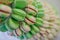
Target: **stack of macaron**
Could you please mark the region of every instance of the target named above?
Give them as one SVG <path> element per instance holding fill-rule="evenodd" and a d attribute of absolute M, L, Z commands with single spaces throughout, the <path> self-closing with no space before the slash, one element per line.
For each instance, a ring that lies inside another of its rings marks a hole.
<path fill-rule="evenodd" d="M 60 25 L 57 24 L 60 24 L 60 22 L 57 22 L 57 20 L 60 20 L 57 16 L 56 13 L 55 9 L 52 7 L 51 8 L 51 4 L 50 6 L 47 2 L 43 2 L 42 4 L 44 9 L 44 14 L 45 14 L 43 18 L 42 18 L 44 22 L 42 23 L 44 23 L 42 27 L 40 27 L 40 33 L 38 33 L 35 35 L 30 39 L 28 40 L 53 40 L 54 38 L 54 36 L 55 38 L 57 34 L 60 29 Z"/>
<path fill-rule="evenodd" d="M 58 24 L 60 23 L 56 22 L 58 19 L 55 14 L 56 12 L 52 9 L 54 8 L 50 8 L 52 7 L 47 3 L 38 1 L 39 0 L 5 0 L 7 1 L 2 0 L 1 2 L 0 0 L 0 31 L 4 32 L 9 31 L 10 33 L 10 35 L 15 36 L 21 39 L 21 40 L 26 38 L 26 40 L 51 40 L 56 36 L 57 32 L 58 30 L 59 32 L 59 28 L 60 28 Z"/>

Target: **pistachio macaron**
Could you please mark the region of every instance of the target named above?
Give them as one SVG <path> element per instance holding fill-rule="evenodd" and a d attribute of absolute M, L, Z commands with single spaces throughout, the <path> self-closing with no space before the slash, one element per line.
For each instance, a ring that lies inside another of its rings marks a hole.
<path fill-rule="evenodd" d="M 20 9 L 15 9 L 17 8 L 13 9 L 13 11 L 12 18 L 18 21 L 23 21 L 25 19 L 26 13 L 26 12 Z"/>
<path fill-rule="evenodd" d="M 22 31 L 26 33 L 30 31 L 31 30 L 29 25 L 24 22 L 23 23 L 20 28 L 21 28 Z"/>
<path fill-rule="evenodd" d="M 25 22 L 30 25 L 34 24 L 36 20 L 37 19 L 33 16 L 29 15 L 27 15 L 25 19 Z"/>
<path fill-rule="evenodd" d="M 27 0 L 15 0 L 15 4 L 14 2 L 15 5 L 13 5 L 17 8 L 22 9 L 26 7 L 28 3 Z"/>
<path fill-rule="evenodd" d="M 36 16 L 37 12 L 38 12 L 36 8 L 35 10 L 35 7 L 31 5 L 28 5 L 25 9 L 25 10 L 27 13 L 28 14 L 33 15 L 31 16 Z"/>
<path fill-rule="evenodd" d="M 43 6 L 41 2 L 36 0 L 33 0 L 32 5 L 35 6 L 36 9 L 38 10 L 37 15 L 38 18 L 43 18 L 44 16 L 44 11 Z"/>
<path fill-rule="evenodd" d="M 2 4 L 0 4 L 0 18 L 1 20 L 0 21 L 2 22 L 8 17 L 9 17 L 12 12 L 12 10 L 9 6 Z"/>
<path fill-rule="evenodd" d="M 21 36 L 22 34 L 22 32 L 19 28 L 14 31 L 16 33 L 13 33 L 17 36 Z"/>
<path fill-rule="evenodd" d="M 8 6 L 3 4 L 0 4 L 0 11 L 7 13 L 12 13 L 12 9 Z"/>

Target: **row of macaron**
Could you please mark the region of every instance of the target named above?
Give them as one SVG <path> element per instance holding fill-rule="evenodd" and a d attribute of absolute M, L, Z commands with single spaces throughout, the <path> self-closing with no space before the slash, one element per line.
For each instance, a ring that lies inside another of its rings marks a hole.
<path fill-rule="evenodd" d="M 28 5 L 27 6 L 25 9 L 26 12 L 31 15 L 39 17 L 42 17 L 44 16 L 43 12 L 44 12 L 42 8 L 38 14 L 38 10 L 34 7 L 36 6 Z M 0 11 L 5 12 L 2 14 L 6 13 L 10 13 L 8 14 L 4 14 L 8 16 L 9 15 L 12 13 L 12 9 L 6 5 L 6 6 L 1 4 L 0 7 L 1 5 Z M 21 6 L 21 5 L 20 4 L 20 6 Z M 2 8 L 2 9 L 1 10 L 1 8 Z M 7 8 L 7 9 L 6 10 L 6 8 Z M 41 15 L 42 16 L 40 16 L 40 15 Z"/>
<path fill-rule="evenodd" d="M 22 0 L 22 1 L 20 0 L 21 1 L 17 0 L 15 2 L 13 7 L 16 7 L 17 9 L 14 9 L 12 10 L 11 8 L 5 5 L 3 5 L 1 4 L 1 17 L 2 15 L 5 17 L 6 16 L 6 17 L 11 17 L 12 16 L 13 17 L 7 20 L 5 24 L 5 27 L 8 28 L 6 29 L 4 28 L 4 31 L 8 29 L 9 31 L 12 31 L 13 29 L 16 29 L 15 32 L 17 35 L 20 35 L 21 34 L 21 31 L 20 30 L 21 29 L 22 31 L 26 33 L 27 38 L 29 38 L 33 36 L 29 33 L 36 34 L 36 32 L 39 32 L 40 31 L 39 28 L 35 26 L 36 25 L 38 24 L 39 26 L 42 26 L 43 25 L 42 20 L 40 19 L 40 17 L 43 12 L 43 10 L 40 10 L 41 7 L 40 7 L 41 5 L 40 4 L 37 5 L 37 3 L 34 3 L 34 6 L 30 5 L 27 6 L 27 1 Z M 26 23 L 23 23 L 23 26 L 19 29 L 19 26 L 20 26 L 19 21 L 25 20 Z M 38 16 L 39 18 L 38 18 L 36 20 L 35 15 L 37 15 L 36 13 L 40 13 L 38 14 L 39 16 Z M 26 12 L 23 11 L 23 10 L 20 10 L 22 8 L 22 9 L 25 8 L 25 10 Z M 32 25 L 31 29 L 29 25 L 34 24 L 35 23 L 35 25 Z M 36 10 L 36 8 L 39 9 L 39 11 Z M 14 21 L 14 20 L 17 20 L 18 22 Z M 26 15 L 26 12 L 29 13 Z M 43 14 L 42 16 L 45 15 Z M 6 8 L 8 9 L 6 10 Z M 29 16 L 28 14 L 30 14 Z M 29 24 L 28 26 L 27 24 Z M 26 33 L 27 31 L 28 33 Z M 12 11 L 13 11 L 13 14 Z M 18 8 L 20 8 L 18 9 Z M 6 14 L 6 13 L 8 13 Z M 11 14 L 11 16 L 10 15 Z M 21 16 L 21 15 L 23 15 Z M 25 16 L 27 16 L 25 17 Z M 26 23 L 28 23 L 26 24 Z M 34 28 L 32 29 L 32 28 Z M 37 6 L 36 5 L 37 5 Z M 27 6 L 27 7 L 26 6 Z M 35 7 L 34 7 L 35 6 Z M 26 7 L 26 8 L 25 7 Z M 41 12 L 41 13 L 40 12 Z M 12 13 L 12 14 L 11 13 Z M 5 15 L 4 14 L 5 14 Z M 7 15 L 8 14 L 8 15 Z M 33 15 L 33 16 L 32 16 Z M 42 23 L 42 24 L 41 23 Z M 3 26 L 4 27 L 4 26 Z M 27 30 L 28 29 L 28 30 Z"/>
<path fill-rule="evenodd" d="M 24 20 L 24 18 L 25 18 L 26 14 L 25 12 L 19 9 L 13 9 L 13 11 L 15 13 L 11 14 L 12 15 L 12 18 L 10 18 L 5 22 L 5 26 L 3 26 L 1 29 L 4 29 L 2 31 L 7 31 L 7 29 L 8 29 L 8 31 L 12 31 L 12 29 L 16 29 L 19 28 L 19 26 L 20 24 L 19 24 L 19 21 Z M 27 15 L 27 18 L 25 19 L 25 21 L 27 24 L 25 24 L 23 23 L 23 26 L 22 27 L 24 28 L 22 29 L 25 33 L 31 31 L 32 28 L 31 29 L 29 25 L 34 24 L 35 23 L 35 21 L 38 23 L 36 25 L 38 24 L 39 25 L 42 23 L 42 20 L 40 18 L 37 18 L 37 21 L 36 20 L 35 17 L 32 16 L 31 15 Z M 11 8 L 5 5 L 2 4 L 0 4 L 1 7 L 1 11 L 2 13 L 1 14 L 2 14 L 1 16 L 4 15 L 3 13 L 5 12 L 6 14 L 9 14 L 10 17 L 10 14 L 9 13 L 11 13 Z M 37 33 L 39 30 L 37 27 L 34 27 L 32 26 L 34 28 L 34 30 L 36 30 Z M 21 14 L 23 18 L 21 18 Z M 8 17 L 7 15 L 4 16 L 4 17 L 7 16 Z M 27 24 L 29 24 L 28 26 Z M 7 9 L 5 10 L 5 9 Z M 5 28 L 5 27 L 7 27 Z M 6 28 L 8 28 L 6 29 Z M 9 12 L 9 13 L 8 12 Z M 16 21 L 17 20 L 17 21 Z M 41 23 L 40 22 L 41 22 Z M 42 24 L 43 25 L 43 24 Z M 4 28 L 3 27 L 4 27 Z M 28 29 L 28 30 L 27 30 Z"/>
<path fill-rule="evenodd" d="M 30 29 L 32 30 L 26 33 L 24 33 L 20 30 L 22 29 L 24 32 L 23 28 L 19 29 L 19 28 L 15 30 L 14 30 L 12 35 L 14 35 L 18 37 L 19 38 L 24 39 L 24 37 L 25 35 L 25 38 L 32 39 L 36 39 L 36 40 L 40 39 L 38 40 L 42 39 L 41 40 L 44 39 L 46 40 L 49 39 L 47 40 L 52 39 L 56 36 L 57 32 L 55 28 L 46 28 L 40 27 L 37 29 L 35 26 L 35 29 L 33 25 L 32 28 L 34 29 Z M 41 39 L 42 36 L 44 38 Z M 36 31 L 38 30 L 39 28 L 39 31 Z M 52 25 L 52 27 L 53 27 L 53 26 Z"/>
<path fill-rule="evenodd" d="M 6 0 L 6 1 L 4 1 L 4 0 L 0 1 L 1 3 L 0 4 L 3 4 L 5 2 L 7 3 L 10 2 L 10 6 L 12 6 L 13 8 L 22 9 L 24 10 L 26 8 L 26 11 L 28 11 L 28 12 L 32 10 L 34 10 L 34 11 L 30 12 L 32 14 L 32 12 L 34 13 L 37 12 L 38 13 L 38 16 L 36 16 L 42 18 L 44 16 L 44 9 L 43 9 L 42 3 L 36 0 Z M 6 6 L 7 4 L 5 4 Z M 31 9 L 30 7 L 32 7 Z M 35 13 L 34 15 L 36 15 Z M 34 12 L 34 11 L 36 11 Z M 27 6 L 28 6 L 28 7 Z M 28 8 L 29 7 L 29 8 Z"/>
<path fill-rule="evenodd" d="M 19 23 L 18 22 L 13 20 L 13 19 L 9 19 L 6 21 L 5 26 L 2 27 L 6 27 L 7 29 L 11 31 L 11 29 L 10 28 L 15 29 L 19 27 Z M 19 9 L 15 9 L 13 10 L 14 14 L 12 14 L 12 16 L 14 19 L 19 21 L 22 19 L 20 17 L 19 18 L 17 16 L 19 15 L 20 16 L 22 15 L 23 17 L 27 14 L 25 12 Z M 3 15 L 3 13 L 6 13 L 9 14 L 10 17 L 10 14 L 9 13 L 13 12 L 11 11 L 11 8 L 7 6 L 2 4 L 0 6 L 1 6 L 1 14 Z M 34 23 L 36 19 L 32 16 L 31 15 L 27 15 L 27 18 L 25 19 L 28 24 L 30 25 L 29 22 L 30 21 L 31 24 Z M 28 27 L 28 25 L 25 24 L 22 26 L 26 28 L 22 29 L 25 33 L 26 31 L 30 31 L 30 28 Z M 40 31 L 37 27 L 34 26 L 31 27 L 37 32 Z M 37 18 L 38 19 L 37 21 L 39 22 L 38 24 L 41 23 L 39 21 L 42 21 L 42 20 L 40 20 L 40 18 Z M 33 30 L 31 31 L 32 33 L 35 34 L 35 33 L 33 33 L 34 31 Z M 16 31 L 19 36 L 19 32 L 18 31 Z M 14 15 L 15 13 L 17 16 Z M 3 29 L 5 31 L 6 29 Z M 23 20 L 24 18 L 22 18 Z M 26 35 L 28 35 L 27 33 Z M 8 8 L 6 9 L 6 8 Z M 23 14 L 23 13 L 25 13 Z M 31 22 L 31 21 L 33 21 Z M 7 25 L 7 24 L 9 24 Z M 8 26 L 8 25 L 10 25 Z M 19 30 L 17 29 L 17 30 Z M 24 30 L 24 29 L 26 29 Z M 16 13 L 17 13 L 17 14 Z M 19 14 L 20 13 L 20 14 Z M 14 15 L 14 16 L 13 15 Z M 24 15 L 24 16 L 23 15 Z M 5 16 L 4 17 L 5 17 Z M 8 17 L 8 16 L 7 16 Z M 29 19 L 29 20 L 28 20 Z M 33 20 L 32 20 L 33 19 Z M 31 20 L 31 21 L 30 20 Z M 27 30 L 28 29 L 28 30 Z M 21 32 L 20 32 L 21 33 Z"/>
<path fill-rule="evenodd" d="M 9 17 L 11 14 L 12 18 L 14 18 L 15 20 L 22 21 L 22 20 L 25 20 L 29 24 L 29 23 L 34 24 L 36 22 L 36 18 L 35 17 L 37 13 L 35 9 L 29 6 L 26 8 L 26 10 L 24 11 L 20 9 L 17 9 L 15 8 L 15 9 L 12 9 L 9 6 L 6 6 L 6 5 L 0 4 L 1 7 L 0 7 L 0 12 L 1 12 L 0 17 L 4 18 L 4 17 Z M 28 14 L 32 14 L 32 15 L 28 15 Z M 37 18 L 37 19 L 40 19 L 40 18 Z M 28 11 L 30 11 L 28 12 Z M 22 17 L 21 16 L 22 15 Z M 33 15 L 35 15 L 33 16 Z M 25 12 L 26 11 L 26 12 Z M 26 12 L 27 12 L 27 13 Z M 26 16 L 26 17 L 25 17 Z"/>

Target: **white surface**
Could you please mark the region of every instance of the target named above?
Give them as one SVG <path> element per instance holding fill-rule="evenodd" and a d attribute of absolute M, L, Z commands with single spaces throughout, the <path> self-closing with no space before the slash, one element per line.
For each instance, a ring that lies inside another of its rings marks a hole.
<path fill-rule="evenodd" d="M 16 38 L 8 35 L 7 32 L 3 33 L 5 32 L 0 32 L 0 40 L 19 40 Z"/>

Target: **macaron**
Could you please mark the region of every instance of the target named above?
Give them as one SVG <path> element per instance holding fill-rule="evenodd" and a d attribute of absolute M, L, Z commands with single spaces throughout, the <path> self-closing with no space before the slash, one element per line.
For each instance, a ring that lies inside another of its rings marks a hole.
<path fill-rule="evenodd" d="M 19 28 L 14 31 L 16 36 L 21 36 L 22 34 L 22 32 Z"/>
<path fill-rule="evenodd" d="M 43 18 L 44 16 L 44 11 L 43 6 L 41 2 L 37 0 L 33 0 L 32 5 L 35 6 L 36 9 L 38 10 L 37 15 L 38 18 Z"/>
<path fill-rule="evenodd" d="M 13 11 L 12 18 L 18 21 L 23 21 L 25 19 L 26 13 L 26 12 L 20 9 L 15 9 L 17 8 L 13 9 Z"/>
<path fill-rule="evenodd" d="M 36 21 L 34 25 L 39 26 L 43 26 L 43 24 L 44 24 L 42 19 L 40 18 L 36 18 Z"/>
<path fill-rule="evenodd" d="M 9 18 L 9 14 L 2 12 L 0 12 L 0 23 L 4 22 L 7 18 L 8 16 Z"/>
<path fill-rule="evenodd" d="M 8 6 L 3 4 L 0 4 L 0 11 L 6 13 L 12 13 L 12 9 Z"/>
<path fill-rule="evenodd" d="M 34 6 L 30 5 L 28 5 L 25 9 L 25 10 L 27 13 L 28 14 L 33 15 L 31 16 L 36 16 L 37 12 L 38 12 L 36 8 Z"/>
<path fill-rule="evenodd" d="M 20 27 L 22 31 L 26 33 L 30 31 L 31 31 L 30 26 L 24 22 L 23 23 Z"/>
<path fill-rule="evenodd" d="M 12 12 L 12 10 L 9 6 L 1 4 L 0 5 L 0 18 L 1 20 L 0 21 L 2 22 L 8 17 L 9 17 Z"/>
<path fill-rule="evenodd" d="M 8 20 L 8 25 L 11 29 L 15 30 L 15 29 L 19 28 L 19 22 L 16 21 L 11 18 Z"/>
<path fill-rule="evenodd" d="M 36 7 L 38 9 L 42 9 L 43 7 L 42 3 L 41 2 L 37 0 L 33 0 L 32 5 Z"/>
<path fill-rule="evenodd" d="M 44 12 L 38 12 L 36 17 L 41 18 L 43 18 L 45 16 Z"/>
<path fill-rule="evenodd" d="M 22 9 L 26 7 L 28 3 L 27 0 L 15 0 L 14 4 L 15 8 L 17 8 Z"/>
<path fill-rule="evenodd" d="M 27 15 L 25 19 L 25 22 L 30 25 L 34 24 L 36 20 L 37 19 L 33 16 L 29 15 Z"/>

